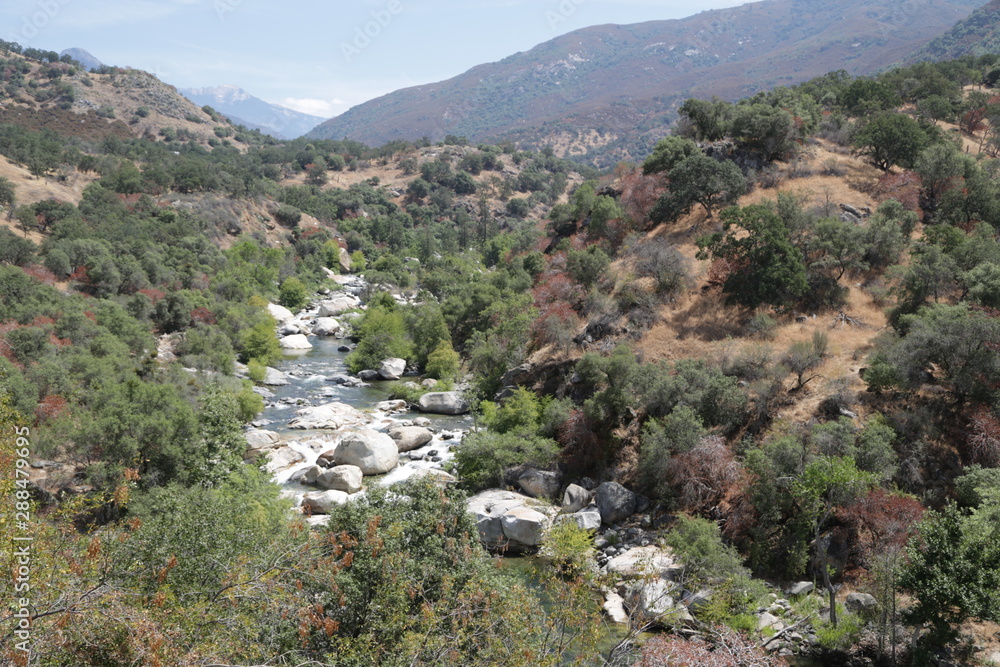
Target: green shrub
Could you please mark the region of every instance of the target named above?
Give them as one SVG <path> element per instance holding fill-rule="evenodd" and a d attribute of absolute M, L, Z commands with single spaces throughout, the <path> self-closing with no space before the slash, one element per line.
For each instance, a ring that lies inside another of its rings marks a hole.
<path fill-rule="evenodd" d="M 548 532 L 542 554 L 550 559 L 557 570 L 569 576 L 573 577 L 589 572 L 594 562 L 594 549 L 592 532 L 581 527 L 574 521 L 567 520 L 555 524 Z"/>
<path fill-rule="evenodd" d="M 413 346 L 408 335 L 403 315 L 401 312 L 369 304 L 369 309 L 355 330 L 356 336 L 360 339 L 356 349 L 349 354 L 345 360 L 351 372 L 356 373 L 362 370 L 377 368 L 384 359 L 393 358 L 411 359 Z"/>
<path fill-rule="evenodd" d="M 303 308 L 308 302 L 308 291 L 305 285 L 299 278 L 293 276 L 286 279 L 281 285 L 279 289 L 279 303 L 293 311 L 297 311 Z"/>
<path fill-rule="evenodd" d="M 281 358 L 281 349 L 273 323 L 264 322 L 256 325 L 244 336 L 240 357 L 244 364 L 254 359 L 266 366 L 275 362 Z"/>
<path fill-rule="evenodd" d="M 838 603 L 838 626 L 834 626 L 828 621 L 819 621 L 813 626 L 820 646 L 830 651 L 845 651 L 855 644 L 860 636 L 862 628 L 862 622 L 856 615 L 844 612 Z"/>
<path fill-rule="evenodd" d="M 456 468 L 463 485 L 471 490 L 476 491 L 500 485 L 503 481 L 503 471 L 507 468 L 524 464 L 531 464 L 540 468 L 552 466 L 558 454 L 558 444 L 553 440 L 536 436 L 526 436 L 514 433 L 496 433 L 488 431 L 478 431 L 466 437 L 456 451 Z"/>
<path fill-rule="evenodd" d="M 266 366 L 256 359 L 250 359 L 247 364 L 248 369 L 248 373 L 250 380 L 259 385 L 264 382 L 266 375 Z"/>
<path fill-rule="evenodd" d="M 450 341 L 446 340 L 441 340 L 437 346 L 428 356 L 425 371 L 428 376 L 440 380 L 449 380 L 457 377 L 461 367 L 461 360 L 459 355 L 452 347 Z"/>

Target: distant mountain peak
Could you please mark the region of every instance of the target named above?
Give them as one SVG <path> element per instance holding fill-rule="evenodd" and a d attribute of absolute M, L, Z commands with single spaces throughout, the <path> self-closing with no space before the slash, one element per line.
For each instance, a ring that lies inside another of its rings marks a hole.
<path fill-rule="evenodd" d="M 82 65 L 88 70 L 94 70 L 98 69 L 104 65 L 101 61 L 86 50 L 78 47 L 73 47 L 60 52 L 60 56 L 68 55 Z"/>
<path fill-rule="evenodd" d="M 239 86 L 230 84 L 211 87 L 181 89 L 179 92 L 193 102 L 201 106 L 208 105 L 238 123 L 253 129 L 258 129 L 279 139 L 294 139 L 307 133 L 323 122 L 324 118 L 303 113 L 276 104 L 272 104 L 254 96 Z"/>

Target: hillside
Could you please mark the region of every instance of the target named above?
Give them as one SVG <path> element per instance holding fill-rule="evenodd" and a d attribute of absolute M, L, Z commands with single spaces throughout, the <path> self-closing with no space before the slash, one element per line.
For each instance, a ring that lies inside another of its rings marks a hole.
<path fill-rule="evenodd" d="M 979 2 L 966 0 L 929 0 L 900 6 L 894 2 L 767 0 L 730 9 L 707 11 L 685 19 L 626 25 L 603 25 L 575 31 L 495 63 L 479 66 L 450 80 L 401 90 L 358 106 L 316 128 L 308 137 L 349 138 L 375 145 L 395 139 L 442 138 L 450 133 L 476 141 L 513 138 L 529 145 L 560 144 L 564 155 L 584 150 L 601 155 L 603 165 L 647 155 L 679 104 L 690 96 L 734 99 L 842 69 L 854 74 L 868 74 L 911 53 L 915 45 L 935 37 L 972 11 Z"/>
<path fill-rule="evenodd" d="M 225 85 L 219 87 L 191 89 L 180 89 L 180 93 L 199 106 L 209 105 L 235 122 L 252 129 L 258 129 L 278 139 L 292 139 L 302 136 L 324 121 L 321 117 L 314 116 L 269 103 L 251 95 L 237 86 Z"/>
<path fill-rule="evenodd" d="M 933 60 L 937 61 L 955 59 L 967 55 L 977 57 L 986 54 L 1000 53 L 1000 1 L 994 0 L 977 9 L 942 35 L 937 37 L 906 60 L 912 62 L 924 60 Z"/>

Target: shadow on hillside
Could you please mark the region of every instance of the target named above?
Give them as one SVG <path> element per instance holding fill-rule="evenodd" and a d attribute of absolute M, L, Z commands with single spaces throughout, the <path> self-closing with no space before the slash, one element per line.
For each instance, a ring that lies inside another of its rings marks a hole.
<path fill-rule="evenodd" d="M 683 308 L 665 316 L 664 321 L 675 330 L 678 339 L 694 338 L 707 342 L 717 341 L 740 335 L 740 330 L 744 319 L 738 310 L 724 306 L 716 290 L 707 289 L 693 299 Z"/>

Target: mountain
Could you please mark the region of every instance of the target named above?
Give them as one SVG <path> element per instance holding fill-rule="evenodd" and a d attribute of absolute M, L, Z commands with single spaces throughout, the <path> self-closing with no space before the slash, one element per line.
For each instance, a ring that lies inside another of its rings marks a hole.
<path fill-rule="evenodd" d="M 75 47 L 61 51 L 60 56 L 69 56 L 80 63 L 89 71 L 96 70 L 104 65 L 100 60 L 84 49 Z"/>
<path fill-rule="evenodd" d="M 230 118 L 233 122 L 244 125 L 251 129 L 258 129 L 277 138 L 288 139 L 296 138 L 305 134 L 324 121 L 324 118 L 310 115 L 272 104 L 253 96 L 241 88 L 231 85 L 223 85 L 214 88 L 180 89 L 181 94 L 200 106 L 209 105 Z"/>
<path fill-rule="evenodd" d="M 678 105 L 690 96 L 736 99 L 775 86 L 803 81 L 840 68 L 854 74 L 871 73 L 900 60 L 971 13 L 983 0 L 918 0 L 900 5 L 896 0 L 766 0 L 728 9 L 706 11 L 684 19 L 624 25 L 604 25 L 577 30 L 492 64 L 481 65 L 446 81 L 404 89 L 362 104 L 321 125 L 306 136 L 317 138 L 350 138 L 376 146 L 395 139 L 441 138 L 448 134 L 463 135 L 471 140 L 514 139 L 529 145 L 552 143 L 561 154 L 604 152 L 606 163 L 646 155 Z"/>
<path fill-rule="evenodd" d="M 924 60 L 945 60 L 954 59 L 967 55 L 978 56 L 990 53 L 1000 53 L 1000 0 L 992 0 L 991 2 L 977 9 L 966 18 L 955 24 L 950 30 L 936 38 L 913 55 L 909 60 L 913 62 Z"/>

